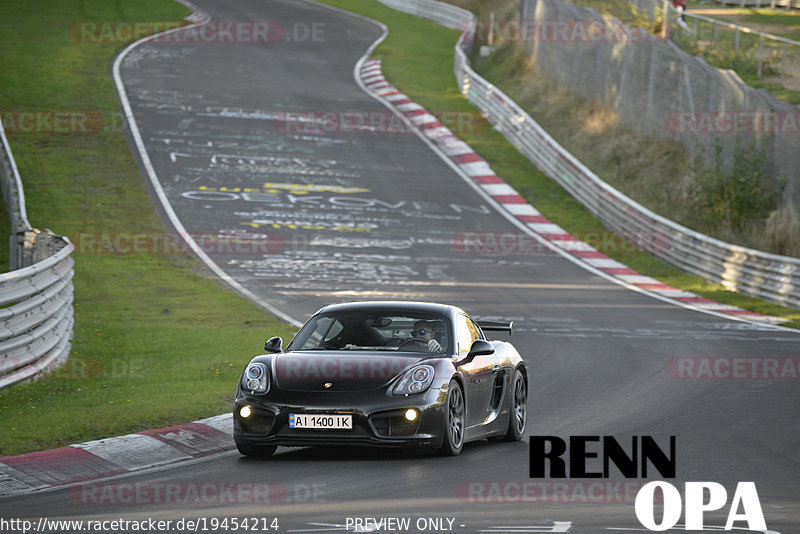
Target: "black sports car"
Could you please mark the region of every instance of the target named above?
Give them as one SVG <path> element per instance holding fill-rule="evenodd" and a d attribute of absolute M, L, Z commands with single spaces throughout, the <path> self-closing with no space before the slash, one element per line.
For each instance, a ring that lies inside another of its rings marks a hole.
<path fill-rule="evenodd" d="M 511 330 L 511 324 L 476 322 L 456 306 L 411 302 L 362 302 L 325 306 L 310 318 L 283 352 L 281 338 L 270 338 L 264 348 L 270 353 L 253 358 L 242 374 L 236 392 L 234 410 L 234 440 L 239 451 L 244 455 L 270 456 L 277 447 L 342 444 L 410 447 L 420 449 L 437 449 L 444 455 L 458 455 L 466 441 L 490 438 L 521 440 L 526 426 L 527 379 L 526 364 L 510 342 L 486 340 L 484 330 Z"/>

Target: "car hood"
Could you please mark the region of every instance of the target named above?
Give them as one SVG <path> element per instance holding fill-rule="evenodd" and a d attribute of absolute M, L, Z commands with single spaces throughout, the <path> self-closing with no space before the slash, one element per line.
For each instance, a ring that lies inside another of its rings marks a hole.
<path fill-rule="evenodd" d="M 425 358 L 425 355 L 391 352 L 331 351 L 296 351 L 275 355 L 273 362 L 273 379 L 278 387 L 289 390 L 314 391 L 358 391 L 374 389 L 385 385 L 411 366 Z"/>

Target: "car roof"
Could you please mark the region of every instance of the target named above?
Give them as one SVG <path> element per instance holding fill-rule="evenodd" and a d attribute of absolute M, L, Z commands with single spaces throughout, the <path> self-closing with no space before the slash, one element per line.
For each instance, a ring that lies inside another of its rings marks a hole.
<path fill-rule="evenodd" d="M 407 311 L 427 313 L 448 316 L 458 312 L 465 313 L 461 309 L 454 306 L 442 304 L 426 302 L 408 301 L 359 301 L 328 305 L 320 309 L 317 314 L 324 312 L 356 311 L 377 309 L 389 311 Z"/>

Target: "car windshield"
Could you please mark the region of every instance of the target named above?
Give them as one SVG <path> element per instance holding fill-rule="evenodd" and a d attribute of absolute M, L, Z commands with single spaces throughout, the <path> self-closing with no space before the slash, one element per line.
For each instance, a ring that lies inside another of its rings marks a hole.
<path fill-rule="evenodd" d="M 403 352 L 427 352 L 441 354 L 449 353 L 452 346 L 450 322 L 445 316 L 415 311 L 381 310 L 367 310 L 343 311 L 319 314 L 311 318 L 298 333 L 287 348 L 288 351 L 309 350 L 359 350 Z"/>

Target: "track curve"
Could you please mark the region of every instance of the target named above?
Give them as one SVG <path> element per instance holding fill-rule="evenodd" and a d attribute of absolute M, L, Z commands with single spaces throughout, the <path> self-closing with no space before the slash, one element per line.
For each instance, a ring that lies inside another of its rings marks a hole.
<path fill-rule="evenodd" d="M 190 234 L 228 235 L 265 246 L 208 252 L 218 269 L 265 305 L 298 322 L 329 302 L 368 298 L 402 298 L 441 301 L 462 306 L 479 317 L 514 320 L 519 327 L 512 338 L 530 366 L 529 434 L 614 435 L 621 440 L 632 435 L 677 436 L 679 480 L 756 481 L 770 528 L 789 533 L 800 526 L 798 426 L 793 417 L 798 398 L 796 380 L 690 380 L 674 378 L 669 371 L 672 358 L 793 358 L 800 354 L 799 334 L 716 318 L 663 303 L 612 284 L 555 255 L 545 253 L 475 254 L 452 244 L 465 231 L 519 236 L 517 229 L 413 134 L 362 128 L 334 131 L 312 122 L 325 113 L 389 118 L 383 106 L 361 90 L 353 78 L 353 65 L 383 32 L 373 23 L 308 2 L 203 0 L 196 3 L 216 21 L 249 24 L 266 21 L 279 42 L 149 42 L 134 47 L 120 63 L 119 72 L 154 176 L 177 221 Z M 477 494 L 493 480 L 508 488 L 527 482 L 528 444 L 477 443 L 466 446 L 460 458 L 418 458 L 386 451 L 281 449 L 271 462 L 253 461 L 232 453 L 113 481 L 151 486 L 170 480 L 185 485 L 267 480 L 284 489 L 283 497 L 261 507 L 243 500 L 203 504 L 152 499 L 132 505 L 118 499 L 96 504 L 76 489 L 0 499 L 1 515 L 64 517 L 193 517 L 278 516 L 283 530 L 325 528 L 316 524 L 341 525 L 347 516 L 449 516 L 467 533 L 495 526 L 571 521 L 573 532 L 598 532 L 608 527 L 637 527 L 632 503 L 536 502 L 507 498 L 485 503 Z"/>

